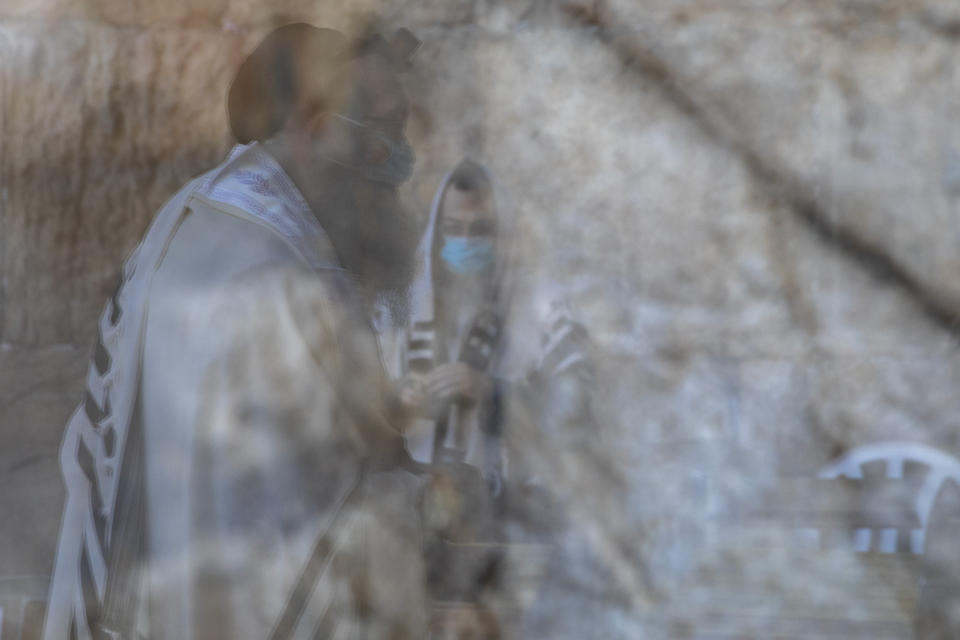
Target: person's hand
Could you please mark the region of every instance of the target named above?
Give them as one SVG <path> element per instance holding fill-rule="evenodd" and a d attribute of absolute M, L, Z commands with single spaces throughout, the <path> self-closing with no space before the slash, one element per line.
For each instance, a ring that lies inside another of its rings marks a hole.
<path fill-rule="evenodd" d="M 436 407 L 444 408 L 455 402 L 461 402 L 469 405 L 474 403 L 483 396 L 489 384 L 489 377 L 462 362 L 454 362 L 435 367 L 427 376 L 425 382 L 425 391 L 428 403 Z"/>
<path fill-rule="evenodd" d="M 401 381 L 398 396 L 399 401 L 404 408 L 413 412 L 417 412 L 421 410 L 426 400 L 426 389 L 424 381 L 420 376 L 414 375 L 407 375 Z"/>
<path fill-rule="evenodd" d="M 403 411 L 437 420 L 455 401 L 469 405 L 475 403 L 485 393 L 489 386 L 489 377 L 464 363 L 456 362 L 438 366 L 425 376 L 415 375 L 408 375 L 402 379 L 398 389 L 397 398 Z"/>

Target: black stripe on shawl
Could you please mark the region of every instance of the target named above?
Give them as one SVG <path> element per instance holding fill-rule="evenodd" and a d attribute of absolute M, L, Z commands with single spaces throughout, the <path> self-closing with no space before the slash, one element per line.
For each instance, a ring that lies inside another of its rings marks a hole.
<path fill-rule="evenodd" d="M 429 353 L 430 355 L 411 356 L 407 355 L 406 362 L 408 370 L 422 374 L 429 372 L 433 368 L 435 359 L 433 338 L 423 339 L 416 339 L 411 336 L 416 333 L 427 333 L 433 336 L 435 332 L 434 321 L 415 321 L 408 334 L 407 349 L 407 353 L 418 351 Z"/>
<path fill-rule="evenodd" d="M 115 288 L 109 299 L 110 309 L 110 321 L 111 325 L 116 325 L 119 319 L 122 314 L 123 310 L 119 303 L 119 296 L 122 289 L 127 280 L 123 277 L 119 278 Z"/>
<path fill-rule="evenodd" d="M 103 506 L 98 478 L 95 469 L 94 457 L 81 435 L 79 442 L 77 458 L 79 465 L 90 486 L 91 507 L 98 540 L 93 542 L 99 545 L 102 550 L 106 549 L 105 541 L 106 525 L 106 519 L 103 513 Z"/>
<path fill-rule="evenodd" d="M 492 383 L 493 383 L 489 406 L 487 413 L 480 425 L 484 432 L 496 437 L 503 435 L 503 425 L 505 417 L 505 400 L 506 386 L 503 380 L 498 378 L 493 378 Z"/>
<path fill-rule="evenodd" d="M 569 326 L 572 335 L 566 339 L 587 340 L 589 335 L 585 327 L 581 324 L 572 320 L 566 316 L 562 316 L 554 321 L 549 329 L 544 331 L 541 338 L 541 346 L 546 347 L 552 337 Z"/>
<path fill-rule="evenodd" d="M 573 334 L 567 336 L 548 353 L 544 358 L 541 370 L 546 373 L 552 373 L 556 367 L 569 357 L 579 353 L 580 354 L 586 356 L 585 350 L 580 340 L 577 340 Z"/>
<path fill-rule="evenodd" d="M 321 535 L 315 545 L 312 553 L 293 591 L 290 596 L 273 632 L 270 636 L 271 640 L 280 640 L 291 637 L 306 605 L 312 591 L 333 551 L 332 544 L 326 535 Z"/>
<path fill-rule="evenodd" d="M 411 339 L 409 342 L 409 350 L 424 350 L 432 348 L 432 340 L 422 339 L 424 340 L 417 340 Z"/>
<path fill-rule="evenodd" d="M 500 318 L 491 311 L 487 310 L 478 313 L 465 337 L 461 351 L 460 360 L 478 370 L 483 371 L 487 369 L 496 347 L 500 336 L 501 324 Z"/>
<path fill-rule="evenodd" d="M 112 360 L 109 353 L 104 346 L 103 341 L 102 332 L 98 332 L 98 335 L 94 351 L 93 362 L 99 375 L 102 376 L 109 370 Z"/>
<path fill-rule="evenodd" d="M 109 394 L 105 395 L 104 407 L 100 408 L 89 389 L 87 389 L 85 394 L 84 403 L 84 410 L 92 426 L 97 427 L 105 418 L 111 414 L 111 410 Z"/>
<path fill-rule="evenodd" d="M 329 562 L 332 570 L 336 571 L 336 566 L 331 561 L 335 551 L 334 538 L 345 510 L 352 508 L 353 502 L 359 498 L 359 488 L 362 481 L 362 475 L 349 490 L 324 531 L 320 534 L 302 571 L 270 635 L 270 640 L 286 640 L 292 636 L 314 589 L 322 574 Z M 320 629 L 325 627 L 322 619 Z"/>

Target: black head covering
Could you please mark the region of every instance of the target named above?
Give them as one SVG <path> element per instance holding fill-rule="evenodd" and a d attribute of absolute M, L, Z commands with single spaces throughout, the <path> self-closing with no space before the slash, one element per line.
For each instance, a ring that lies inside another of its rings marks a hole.
<path fill-rule="evenodd" d="M 409 58 L 421 43 L 406 29 L 397 30 L 389 43 L 373 33 L 352 41 L 336 30 L 316 27 L 305 23 L 293 23 L 278 28 L 269 34 L 243 62 L 229 90 L 227 107 L 231 129 L 237 140 L 242 143 L 270 138 L 283 127 L 287 120 L 305 99 L 316 103 L 309 106 L 323 110 L 334 107 L 344 98 L 341 71 L 344 64 L 353 58 L 376 50 L 400 70 L 407 67 Z"/>
<path fill-rule="evenodd" d="M 339 32 L 302 23 L 284 25 L 269 34 L 242 64 L 230 88 L 228 96 L 228 111 L 231 128 L 236 139 L 242 143 L 270 138 L 282 127 L 306 92 L 325 80 L 331 80 L 333 73 L 347 57 L 347 39 Z"/>

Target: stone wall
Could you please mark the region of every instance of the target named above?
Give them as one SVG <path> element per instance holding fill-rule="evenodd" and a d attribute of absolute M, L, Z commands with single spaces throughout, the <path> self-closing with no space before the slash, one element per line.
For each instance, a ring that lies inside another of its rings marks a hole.
<path fill-rule="evenodd" d="M 256 3 L 251 0 L 20 2 L 0 8 L 0 341 L 3 471 L 11 480 L 4 501 L 18 501 L 16 488 L 37 481 L 56 512 L 55 442 L 80 384 L 82 361 L 98 309 L 112 286 L 121 259 L 133 246 L 156 208 L 188 178 L 215 164 L 231 145 L 222 100 L 234 69 L 259 36 L 275 24 L 297 19 L 343 28 L 364 11 L 376 11 L 388 25 L 409 26 L 424 42 L 407 82 L 414 108 L 408 130 L 419 160 L 406 202 L 425 211 L 441 174 L 465 153 L 489 164 L 503 209 L 517 216 L 528 275 L 565 286 L 589 325 L 602 353 L 598 448 L 623 489 L 619 505 L 594 512 L 609 560 L 639 567 L 614 575 L 629 591 L 644 583 L 665 598 L 727 538 L 729 520 L 778 490 L 785 476 L 806 475 L 857 445 L 892 439 L 924 443 L 960 456 L 957 331 L 960 309 L 957 246 L 960 205 L 960 36 L 960 12 L 936 0 L 821 2 L 805 0 L 652 0 L 644 2 L 476 2 Z M 0 556 L 0 572 L 44 572 L 55 533 L 55 517 L 31 511 L 33 561 Z M 765 565 L 788 576 L 803 561 L 781 553 Z M 848 558 L 852 583 L 871 575 Z"/>

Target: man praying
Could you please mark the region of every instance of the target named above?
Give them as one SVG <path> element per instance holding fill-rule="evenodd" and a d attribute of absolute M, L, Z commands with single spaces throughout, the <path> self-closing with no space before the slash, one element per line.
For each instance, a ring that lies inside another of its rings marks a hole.
<path fill-rule="evenodd" d="M 228 97 L 229 122 L 239 143 L 220 166 L 187 184 L 162 208 L 123 267 L 122 281 L 104 309 L 83 402 L 68 423 L 60 456 L 68 492 L 44 630 L 46 640 L 73 638 L 231 639 L 367 637 L 424 638 L 423 571 L 400 424 L 369 319 L 372 301 L 403 286 L 419 232 L 398 204 L 397 187 L 410 177 L 414 156 L 404 136 L 408 105 L 398 77 L 418 43 L 409 32 L 352 37 L 304 24 L 290 24 L 271 33 L 240 67 Z"/>

